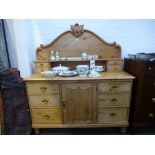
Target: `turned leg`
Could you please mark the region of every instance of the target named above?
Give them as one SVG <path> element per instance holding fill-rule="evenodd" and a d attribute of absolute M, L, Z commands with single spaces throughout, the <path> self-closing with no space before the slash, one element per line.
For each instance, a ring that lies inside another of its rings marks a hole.
<path fill-rule="evenodd" d="M 121 133 L 127 133 L 127 127 L 122 127 L 121 129 Z"/>
<path fill-rule="evenodd" d="M 38 135 L 40 134 L 41 130 L 40 128 L 34 128 L 35 134 Z"/>

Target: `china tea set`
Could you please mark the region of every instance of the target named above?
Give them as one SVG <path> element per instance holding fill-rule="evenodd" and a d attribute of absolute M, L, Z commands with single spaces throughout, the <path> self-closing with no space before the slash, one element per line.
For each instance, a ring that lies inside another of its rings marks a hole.
<path fill-rule="evenodd" d="M 61 64 L 58 66 L 54 67 L 47 71 L 41 72 L 42 75 L 46 77 L 53 77 L 59 75 L 57 76 L 68 77 L 79 75 L 81 77 L 86 77 L 88 75 L 90 77 L 97 77 L 101 74 L 99 73 L 105 70 L 105 65 L 101 66 L 96 66 L 93 64 L 95 66 L 91 66 L 90 64 L 90 68 L 88 65 L 78 65 L 76 66 L 76 70 L 71 71 L 69 67 L 63 66 L 61 66 Z"/>
<path fill-rule="evenodd" d="M 90 60 L 90 66 L 88 65 L 77 65 L 75 70 L 71 71 L 69 67 L 63 66 L 61 64 L 58 66 L 54 67 L 47 71 L 41 72 L 42 75 L 46 77 L 53 77 L 58 75 L 59 76 L 67 77 L 79 75 L 81 77 L 86 77 L 88 75 L 90 77 L 98 77 L 100 74 L 100 72 L 104 71 L 106 66 L 105 65 L 101 66 L 98 65 L 97 67 L 95 64 L 95 60 L 98 59 L 99 56 L 97 55 L 88 55 L 87 53 L 83 52 L 80 58 L 79 56 L 78 58 L 79 58 L 83 60 Z M 62 59 L 63 58 L 59 58 L 58 52 L 57 50 L 55 56 L 53 51 L 52 49 L 51 54 L 50 60 L 53 61 L 57 61 Z M 75 57 L 74 58 L 74 59 L 77 58 L 78 57 Z M 67 58 L 63 59 L 66 60 L 66 59 Z"/>

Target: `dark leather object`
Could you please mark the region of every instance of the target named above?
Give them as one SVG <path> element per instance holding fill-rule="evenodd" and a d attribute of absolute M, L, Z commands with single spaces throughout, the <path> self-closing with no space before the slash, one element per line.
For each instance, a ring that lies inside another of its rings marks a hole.
<path fill-rule="evenodd" d="M 1 85 L 2 101 L 3 115 L 4 133 L 2 134 L 13 135 L 26 135 L 31 134 L 31 119 L 29 109 L 27 96 L 26 92 L 26 88 L 22 78 L 20 77 L 19 73 L 20 72 L 15 69 L 8 69 L 10 70 L 6 70 L 4 75 L 0 77 L 2 78 L 0 80 Z"/>

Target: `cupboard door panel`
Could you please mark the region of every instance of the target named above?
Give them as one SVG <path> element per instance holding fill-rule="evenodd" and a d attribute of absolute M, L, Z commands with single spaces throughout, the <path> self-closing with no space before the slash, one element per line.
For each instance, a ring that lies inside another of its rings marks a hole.
<path fill-rule="evenodd" d="M 63 102 L 65 99 L 65 107 L 66 115 L 65 113 L 66 120 L 67 122 L 72 123 L 78 122 L 80 123 L 91 122 L 92 118 L 92 114 L 93 98 L 93 88 L 92 84 L 86 83 L 75 83 L 73 84 L 69 84 L 63 85 L 63 93 L 65 93 L 63 96 Z"/>

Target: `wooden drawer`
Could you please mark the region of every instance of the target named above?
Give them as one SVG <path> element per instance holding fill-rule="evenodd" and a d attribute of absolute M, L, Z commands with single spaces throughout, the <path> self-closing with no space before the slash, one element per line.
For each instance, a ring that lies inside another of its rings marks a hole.
<path fill-rule="evenodd" d="M 98 122 L 101 123 L 108 123 L 115 122 L 113 123 L 122 122 L 127 122 L 128 120 L 128 108 L 99 108 L 98 117 Z"/>
<path fill-rule="evenodd" d="M 131 89 L 131 84 L 133 83 L 129 82 L 119 81 L 120 82 L 116 81 L 111 81 L 113 82 L 108 81 L 108 82 L 99 83 L 99 93 L 110 92 L 129 92 Z"/>
<path fill-rule="evenodd" d="M 41 72 L 49 70 L 49 68 L 37 68 L 36 66 L 36 73 L 41 73 Z"/>
<path fill-rule="evenodd" d="M 122 71 L 122 66 L 115 65 L 117 66 L 108 66 L 107 69 L 109 71 Z"/>
<path fill-rule="evenodd" d="M 44 71 L 49 70 L 50 66 L 50 63 L 46 63 L 36 62 L 35 63 L 36 72 L 39 73 Z"/>
<path fill-rule="evenodd" d="M 122 71 L 123 69 L 122 61 L 108 61 L 107 66 L 107 70 L 110 71 Z"/>
<path fill-rule="evenodd" d="M 99 101 L 99 107 L 108 106 L 116 106 L 127 105 L 131 104 L 129 103 L 130 99 L 130 94 L 128 93 L 114 93 L 109 94 L 99 94 L 99 99 L 98 97 Z"/>
<path fill-rule="evenodd" d="M 108 65 L 114 66 L 118 66 L 116 65 L 121 66 L 122 66 L 122 61 L 108 61 Z"/>
<path fill-rule="evenodd" d="M 60 107 L 60 95 L 30 95 L 29 98 L 29 103 L 31 107 L 52 107 L 50 106 L 55 107 Z"/>
<path fill-rule="evenodd" d="M 44 82 L 39 82 L 41 83 L 27 83 L 27 92 L 29 95 L 36 94 L 59 94 L 59 84 L 52 84 Z"/>
<path fill-rule="evenodd" d="M 145 78 L 143 81 L 143 89 L 144 91 L 148 91 L 155 92 L 155 78 Z"/>
<path fill-rule="evenodd" d="M 58 108 L 54 108 L 52 109 L 31 109 L 31 113 L 32 121 L 34 124 L 37 123 L 41 123 L 50 124 L 50 123 L 54 124 L 58 124 L 62 122 L 61 115 L 61 110 Z"/>

